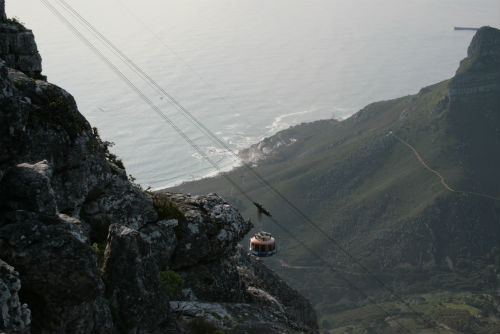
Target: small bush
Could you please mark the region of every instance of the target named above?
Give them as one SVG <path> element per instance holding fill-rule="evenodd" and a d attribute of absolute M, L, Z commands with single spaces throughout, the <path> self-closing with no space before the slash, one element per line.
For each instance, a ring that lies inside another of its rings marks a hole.
<path fill-rule="evenodd" d="M 97 254 L 98 258 L 98 264 L 100 268 L 102 268 L 104 261 L 104 254 L 106 246 L 106 242 L 99 242 L 101 243 L 94 242 L 92 245 L 92 246 L 94 250 Z"/>
<path fill-rule="evenodd" d="M 169 199 L 167 195 L 163 194 L 154 194 L 153 199 L 153 206 L 159 217 L 159 219 L 177 219 L 179 223 L 184 222 L 186 219 L 183 212 L 179 208 L 174 202 Z"/>
<path fill-rule="evenodd" d="M 27 30 L 24 23 L 20 21 L 17 17 L 11 17 L 13 18 L 8 18 L 5 22 L 16 25 L 19 29 L 21 31 L 25 31 Z"/>
<path fill-rule="evenodd" d="M 172 270 L 167 270 L 165 271 L 161 271 L 160 274 L 160 280 L 162 283 L 169 297 L 173 297 L 179 294 L 183 288 L 184 284 L 183 280 L 179 274 Z"/>
<path fill-rule="evenodd" d="M 97 128 L 93 126 L 92 131 L 93 136 L 98 143 L 99 147 L 101 151 L 104 155 L 107 160 L 115 165 L 121 169 L 125 169 L 123 162 L 118 156 L 114 154 L 109 151 L 109 148 L 114 146 L 116 144 L 113 142 L 107 141 L 103 141 L 100 136 Z"/>

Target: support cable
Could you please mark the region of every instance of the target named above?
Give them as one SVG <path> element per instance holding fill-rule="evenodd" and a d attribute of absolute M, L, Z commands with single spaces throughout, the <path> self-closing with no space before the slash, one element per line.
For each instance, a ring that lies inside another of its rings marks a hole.
<path fill-rule="evenodd" d="M 213 167 L 235 188 L 250 202 L 254 202 L 252 198 L 234 181 L 225 173 L 221 171 L 221 168 L 188 136 L 150 99 L 117 67 L 75 27 L 53 6 L 46 0 L 39 0 L 56 16 L 81 40 L 109 67 L 148 105 L 180 135 L 194 150 Z M 106 44 L 112 49 L 115 54 L 119 55 L 123 62 L 146 80 L 168 98 L 171 103 L 187 117 L 203 132 L 233 155 L 239 157 L 225 142 L 221 140 L 202 123 L 197 120 L 189 111 L 159 85 L 146 73 L 131 60 L 127 57 L 105 37 L 99 32 L 75 10 L 63 0 L 58 0 L 65 8 L 73 13 L 78 18 Z M 314 222 L 304 213 L 267 181 L 247 163 L 242 163 L 248 170 L 277 196 L 280 198 L 301 217 L 313 226 L 352 260 L 357 264 L 379 284 L 383 288 L 388 291 L 401 302 L 405 305 L 427 325 L 428 321 L 419 314 L 392 289 L 375 276 L 362 264 L 333 238 L 326 233 L 319 225 Z M 340 276 L 355 290 L 372 302 L 375 302 L 364 293 L 361 289 L 344 277 L 336 270 L 330 264 L 303 242 L 297 238 L 280 223 L 276 219 L 272 218 L 273 222 L 282 229 L 315 257 L 325 264 L 330 270 Z M 387 312 L 377 304 L 373 304 L 378 308 L 389 316 Z M 406 327 L 395 321 L 402 328 L 410 332 Z"/>

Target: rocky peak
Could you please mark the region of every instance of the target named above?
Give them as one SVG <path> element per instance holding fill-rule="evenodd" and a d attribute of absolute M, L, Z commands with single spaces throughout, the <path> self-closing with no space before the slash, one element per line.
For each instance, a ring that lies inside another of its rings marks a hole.
<path fill-rule="evenodd" d="M 468 48 L 468 56 L 472 61 L 473 64 L 477 66 L 481 65 L 485 66 L 499 64 L 500 47 L 500 30 L 487 26 L 486 26 L 479 29 L 474 36 Z"/>
<path fill-rule="evenodd" d="M 0 0 L 0 58 L 4 60 L 8 67 L 21 71 L 30 77 L 38 79 L 47 79 L 41 74 L 42 68 L 41 57 L 38 51 L 36 43 L 32 31 L 25 28 L 23 24 L 15 19 L 8 19 L 5 12 L 5 0 Z"/>
<path fill-rule="evenodd" d="M 500 52 L 500 30 L 490 27 L 482 27 L 475 34 L 468 48 L 468 57 L 462 60 L 456 74 L 452 79 L 449 88 L 449 94 L 452 100 L 463 96 L 485 94 L 499 89 L 499 77 L 498 72 Z"/>

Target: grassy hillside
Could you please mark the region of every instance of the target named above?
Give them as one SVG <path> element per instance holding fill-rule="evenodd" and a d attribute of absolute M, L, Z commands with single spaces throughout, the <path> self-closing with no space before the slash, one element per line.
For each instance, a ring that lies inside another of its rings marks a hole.
<path fill-rule="evenodd" d="M 468 55 L 453 78 L 422 89 L 418 94 L 371 104 L 348 119 L 340 122 L 329 120 L 300 125 L 281 132 L 266 141 L 283 144 L 259 162 L 255 170 L 321 227 L 323 231 L 346 249 L 373 274 L 409 301 L 416 297 L 425 299 L 419 304 L 418 311 L 431 317 L 434 324 L 426 324 L 403 306 L 325 236 L 299 217 L 246 169 L 238 168 L 228 175 L 273 213 L 276 218 L 372 299 L 368 300 L 356 290 L 349 289 L 341 278 L 323 265 L 270 222 L 265 222 L 265 229 L 277 235 L 280 243 L 279 255 L 266 261 L 313 302 L 320 315 L 320 324 L 331 333 L 397 333 L 398 328 L 387 315 L 373 310 L 373 300 L 415 332 L 435 326 L 437 333 L 455 330 L 470 333 L 494 333 L 490 328 L 499 321 L 491 310 L 498 306 L 491 297 L 498 290 L 499 190 L 499 63 L 499 30 L 484 27 L 474 36 Z M 238 206 L 246 216 L 256 220 L 254 208 L 221 176 L 178 186 L 171 190 L 195 193 L 217 192 Z"/>

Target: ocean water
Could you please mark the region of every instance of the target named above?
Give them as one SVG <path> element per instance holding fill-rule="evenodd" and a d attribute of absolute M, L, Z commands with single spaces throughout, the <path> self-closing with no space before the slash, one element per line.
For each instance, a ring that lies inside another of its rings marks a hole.
<path fill-rule="evenodd" d="M 494 0 L 242 0 L 65 0 L 156 81 L 186 109 L 234 150 L 241 149 L 294 124 L 326 118 L 344 119 L 369 103 L 415 93 L 422 87 L 451 77 L 464 57 L 474 31 L 454 31 L 453 26 L 500 26 L 500 2 Z M 17 17 L 34 31 L 43 60 L 44 73 L 51 82 L 65 88 L 75 97 L 80 110 L 99 131 L 103 139 L 115 142 L 114 152 L 122 158 L 128 171 L 144 186 L 156 189 L 217 173 L 216 169 L 206 162 L 165 122 L 156 114 L 86 46 L 38 0 L 6 0 L 7 15 Z M 223 170 L 228 170 L 239 164 L 238 160 L 214 144 L 162 96 L 139 78 L 71 17 L 56 0 L 47 0 L 57 8 L 108 57 L 188 136 Z"/>

